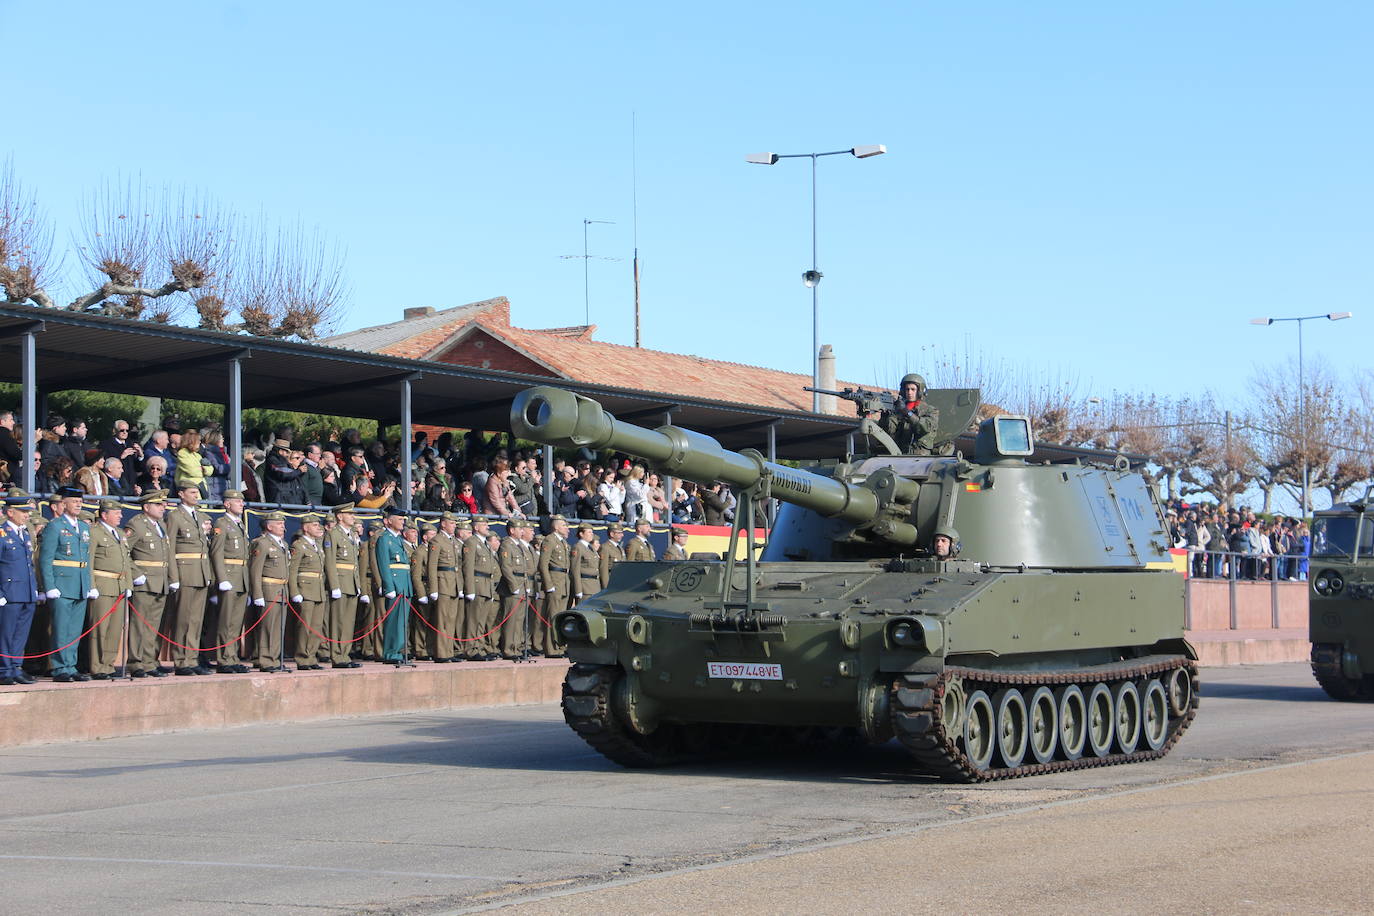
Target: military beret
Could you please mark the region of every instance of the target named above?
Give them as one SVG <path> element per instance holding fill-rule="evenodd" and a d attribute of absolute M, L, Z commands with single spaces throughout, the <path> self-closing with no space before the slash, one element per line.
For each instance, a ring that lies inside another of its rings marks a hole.
<path fill-rule="evenodd" d="M 54 495 L 58 499 L 73 498 L 84 498 L 85 494 L 79 487 L 69 486 L 63 486 L 58 489 Z"/>
<path fill-rule="evenodd" d="M 352 501 L 334 506 L 332 510 L 334 515 L 338 515 L 355 512 L 355 505 Z"/>
<path fill-rule="evenodd" d="M 246 499 L 242 491 L 230 489 L 232 490 L 226 490 L 223 494 L 222 499 L 228 499 L 232 498 L 237 499 Z"/>
<path fill-rule="evenodd" d="M 672 527 L 670 532 L 672 537 L 676 537 L 680 535 L 687 535 L 688 533 L 686 530 L 679 527 Z"/>
<path fill-rule="evenodd" d="M 623 526 L 618 522 L 611 522 L 607 527 L 607 532 L 616 532 L 623 531 Z"/>
<path fill-rule="evenodd" d="M 285 518 L 284 514 L 278 511 L 272 511 L 261 516 L 261 521 L 264 522 L 280 521 L 284 522 Z"/>
<path fill-rule="evenodd" d="M 167 490 L 154 490 L 143 495 L 140 499 L 140 504 L 145 505 L 159 503 L 165 503 L 169 494 Z"/>
<path fill-rule="evenodd" d="M 308 513 L 303 515 L 300 520 L 302 524 L 313 523 L 323 523 L 325 518 L 321 515 L 316 513 Z"/>

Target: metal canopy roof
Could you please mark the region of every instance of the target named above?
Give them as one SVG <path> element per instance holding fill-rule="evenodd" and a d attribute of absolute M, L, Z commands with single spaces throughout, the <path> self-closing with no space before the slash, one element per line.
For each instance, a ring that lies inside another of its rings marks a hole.
<path fill-rule="evenodd" d="M 37 388 L 46 392 L 72 389 L 228 403 L 230 359 L 241 358 L 242 405 L 377 419 L 389 425 L 400 423 L 402 380 L 411 378 L 412 423 L 508 431 L 510 402 L 517 392 L 532 385 L 554 384 L 597 399 L 618 418 L 652 427 L 663 424 L 665 411 L 673 410 L 673 423 L 711 435 L 730 449 L 765 448 L 768 426 L 775 424 L 778 457 L 801 459 L 843 455 L 846 435 L 857 428 L 854 419 L 618 388 L 348 350 L 46 308 L 0 305 L 0 380 L 21 381 L 20 340 L 24 331 L 43 327 L 35 336 Z"/>

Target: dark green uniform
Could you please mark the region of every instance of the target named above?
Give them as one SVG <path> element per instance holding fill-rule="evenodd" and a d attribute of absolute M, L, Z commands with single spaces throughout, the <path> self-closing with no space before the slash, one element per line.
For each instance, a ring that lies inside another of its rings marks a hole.
<path fill-rule="evenodd" d="M 387 615 L 383 627 L 383 660 L 397 664 L 403 661 L 409 624 L 409 602 L 413 594 L 410 573 L 410 560 L 403 537 L 384 526 L 377 535 L 373 547 L 376 574 L 382 594 L 380 613 Z"/>

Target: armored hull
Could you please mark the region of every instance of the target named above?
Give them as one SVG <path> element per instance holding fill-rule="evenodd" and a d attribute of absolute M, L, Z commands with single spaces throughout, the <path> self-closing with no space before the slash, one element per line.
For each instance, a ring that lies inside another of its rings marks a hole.
<path fill-rule="evenodd" d="M 1361 501 L 1334 507 L 1314 518 L 1312 554 L 1309 563 L 1309 636 L 1312 646 L 1311 660 L 1314 676 L 1328 695 L 1335 699 L 1353 701 L 1374 701 L 1374 519 L 1368 518 L 1369 492 Z"/>
<path fill-rule="evenodd" d="M 554 618 L 572 665 L 564 689 L 563 708 L 569 725 L 606 756 L 626 766 L 655 766 L 746 751 L 757 744 L 846 740 L 898 741 L 912 753 L 913 768 L 963 782 L 1151 759 L 1165 754 L 1197 714 L 1196 654 L 1184 639 L 1183 583 L 1169 561 L 1158 504 L 1140 475 L 1125 467 L 1033 465 L 991 433 L 976 456 L 859 456 L 809 471 L 771 466 L 755 453 L 727 453 L 705 437 L 668 428 L 650 432 L 618 423 L 585 399 L 537 388 L 511 411 L 517 433 L 531 438 L 620 448 L 690 480 L 722 479 L 741 489 L 741 515 L 766 495 L 785 501 L 759 561 L 699 558 L 677 563 L 627 563 L 616 566 L 606 589 Z M 934 531 L 964 531 L 960 558 L 934 554 Z M 554 417 L 580 416 L 574 431 L 550 429 Z M 752 518 L 741 517 L 736 537 L 753 530 Z"/>

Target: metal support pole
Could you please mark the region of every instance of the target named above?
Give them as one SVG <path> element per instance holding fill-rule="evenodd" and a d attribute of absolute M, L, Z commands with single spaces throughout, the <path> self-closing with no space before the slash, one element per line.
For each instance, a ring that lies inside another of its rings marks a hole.
<path fill-rule="evenodd" d="M 813 345 L 811 354 L 813 366 L 813 388 L 820 388 L 819 335 L 819 277 L 812 287 L 813 299 Z M 817 156 L 811 154 L 812 173 L 811 177 L 813 256 L 812 272 L 818 275 L 817 238 L 817 184 L 816 180 Z M 813 391 L 812 413 L 820 413 L 821 395 Z"/>
<path fill-rule="evenodd" d="M 401 416 L 401 493 L 400 508 L 407 513 L 411 510 L 411 481 L 412 463 L 409 457 L 412 437 L 412 400 L 411 381 L 408 377 L 402 381 Z"/>
<path fill-rule="evenodd" d="M 545 444 L 542 449 L 543 479 L 542 484 L 545 510 L 546 514 L 554 514 L 554 506 L 553 446 Z"/>
<path fill-rule="evenodd" d="M 1305 385 L 1303 351 L 1303 320 L 1296 321 L 1298 329 L 1299 389 L 1299 409 L 1300 441 L 1302 464 L 1302 499 L 1299 515 L 1300 519 L 1306 520 L 1309 502 L 1309 472 L 1305 404 Z"/>
<path fill-rule="evenodd" d="M 236 358 L 229 361 L 229 387 L 228 410 L 229 456 L 231 472 L 228 478 L 228 484 L 230 489 L 241 489 L 242 485 L 243 460 L 242 449 L 242 411 L 241 366 L 240 359 Z"/>
<path fill-rule="evenodd" d="M 777 460 L 776 447 L 776 429 L 778 420 L 767 425 L 767 461 L 775 464 Z M 775 520 L 778 503 L 776 499 L 769 499 L 766 509 L 766 519 L 770 528 L 770 530 Z"/>
<path fill-rule="evenodd" d="M 36 340 L 34 332 L 30 331 L 22 335 L 21 352 L 23 436 L 23 450 L 22 461 L 24 489 L 30 493 L 34 492 L 36 473 L 34 458 L 36 447 L 37 420 L 36 413 Z"/>

